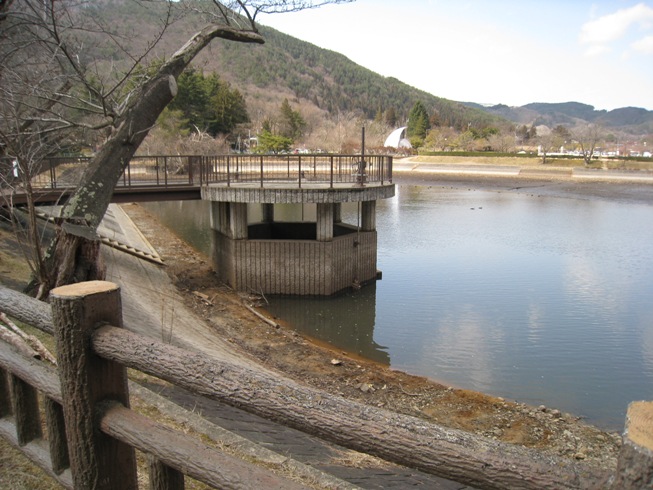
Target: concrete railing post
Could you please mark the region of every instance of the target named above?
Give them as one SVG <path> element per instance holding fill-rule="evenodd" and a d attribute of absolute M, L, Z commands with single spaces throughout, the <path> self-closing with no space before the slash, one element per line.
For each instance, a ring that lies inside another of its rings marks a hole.
<path fill-rule="evenodd" d="M 133 448 L 100 432 L 96 411 L 98 403 L 105 400 L 116 400 L 128 408 L 129 398 L 126 371 L 122 365 L 102 359 L 93 352 L 91 346 L 91 337 L 96 327 L 106 324 L 122 327 L 121 301 L 119 287 L 113 283 L 101 281 L 91 281 L 56 288 L 51 291 L 51 301 L 63 402 L 63 411 L 69 443 L 70 465 L 75 489 L 121 489 L 128 490 L 137 488 L 135 456 Z"/>
<path fill-rule="evenodd" d="M 646 488 L 653 488 L 653 401 L 639 401 L 630 403 L 628 408 L 625 431 L 623 437 L 623 443 L 619 458 L 617 472 L 612 488 L 616 490 L 630 490 Z"/>

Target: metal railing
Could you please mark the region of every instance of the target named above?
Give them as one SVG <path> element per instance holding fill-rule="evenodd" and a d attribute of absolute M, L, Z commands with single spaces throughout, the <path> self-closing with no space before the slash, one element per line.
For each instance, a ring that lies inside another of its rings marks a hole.
<path fill-rule="evenodd" d="M 392 157 L 375 155 L 363 158 L 359 155 L 315 154 L 293 154 L 291 155 L 225 155 L 200 157 L 202 162 L 201 168 L 208 173 L 201 179 L 207 183 L 224 183 L 228 185 L 242 183 L 258 183 L 262 188 L 267 183 L 295 183 L 300 187 L 304 184 L 328 184 L 330 188 L 339 185 L 364 185 L 370 183 L 390 183 L 392 179 Z"/>
<path fill-rule="evenodd" d="M 264 188 L 265 184 L 284 182 L 292 185 L 321 184 L 331 187 L 339 185 L 359 185 L 392 183 L 392 156 L 372 155 L 368 156 L 331 154 L 241 155 L 233 154 L 208 156 L 188 155 L 133 156 L 116 187 L 144 187 L 199 186 L 212 183 L 235 184 L 257 184 Z M 57 157 L 44 160 L 39 168 L 33 170 L 32 186 L 38 189 L 63 189 L 77 186 L 91 158 L 84 157 Z M 2 166 L 4 182 L 17 181 L 11 163 L 8 159 Z"/>

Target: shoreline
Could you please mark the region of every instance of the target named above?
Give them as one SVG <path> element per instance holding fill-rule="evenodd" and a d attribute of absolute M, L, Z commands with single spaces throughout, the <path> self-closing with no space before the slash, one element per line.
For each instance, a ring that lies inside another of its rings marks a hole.
<path fill-rule="evenodd" d="M 438 424 L 514 444 L 532 448 L 605 468 L 613 467 L 620 444 L 620 435 L 590 424 L 574 414 L 562 413 L 554 407 L 534 406 L 444 384 L 434 379 L 412 374 L 349 354 L 335 347 L 324 345 L 295 331 L 266 311 L 264 303 L 256 296 L 238 293 L 216 283 L 211 266 L 202 259 L 190 262 L 203 265 L 201 270 L 188 271 L 188 260 L 193 255 L 202 255 L 188 247 L 170 243 L 170 231 L 160 230 L 155 223 L 157 219 L 140 206 L 128 205 L 126 210 L 137 226 L 149 228 L 144 234 L 164 258 L 168 274 L 176 286 L 217 337 L 227 340 L 234 348 L 234 354 L 253 361 L 284 376 L 325 391 L 392 411 L 420 417 Z M 272 325 L 256 317 L 242 305 L 243 301 L 253 304 L 277 325 Z M 469 179 L 457 182 L 448 181 L 440 184 L 470 186 Z M 506 182 L 489 184 L 488 189 L 507 189 Z M 435 181 L 420 179 L 421 185 L 433 185 Z M 397 183 L 411 183 L 411 179 L 399 179 Z M 182 242 L 176 236 L 174 242 Z"/>
<path fill-rule="evenodd" d="M 433 157 L 410 157 L 395 161 L 393 168 L 393 182 L 397 184 L 451 187 L 503 192 L 516 192 L 536 196 L 584 199 L 597 199 L 621 202 L 653 204 L 653 171 L 636 171 L 589 169 L 581 169 L 574 174 L 573 168 L 539 164 L 535 165 L 527 165 L 483 164 L 476 161 L 445 160 Z"/>

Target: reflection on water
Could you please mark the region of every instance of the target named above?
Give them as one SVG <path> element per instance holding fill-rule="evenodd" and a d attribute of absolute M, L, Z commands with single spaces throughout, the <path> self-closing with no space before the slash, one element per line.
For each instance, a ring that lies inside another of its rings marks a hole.
<path fill-rule="evenodd" d="M 632 400 L 653 398 L 653 260 L 650 249 L 653 238 L 653 206 L 467 190 L 447 190 L 414 186 L 399 186 L 395 198 L 377 202 L 379 265 L 384 278 L 373 287 L 330 299 L 269 298 L 271 312 L 307 334 L 400 369 L 459 386 L 535 404 L 541 403 L 587 417 L 591 422 L 616 430 L 622 429 L 627 405 Z M 343 220 L 356 223 L 356 207 L 343 209 Z M 187 211 L 170 222 L 189 221 L 181 217 L 204 213 Z M 197 246 L 206 251 L 211 246 Z"/>
<path fill-rule="evenodd" d="M 334 298 L 313 297 L 298 299 L 294 297 L 273 297 L 271 301 L 270 310 L 289 323 L 302 333 L 317 339 L 327 341 L 336 346 L 358 354 L 369 359 L 388 365 L 391 360 L 386 348 L 376 343 L 374 337 L 374 331 L 376 315 L 376 285 L 372 284 L 357 291 L 344 294 L 335 300 L 338 307 L 334 308 Z"/>

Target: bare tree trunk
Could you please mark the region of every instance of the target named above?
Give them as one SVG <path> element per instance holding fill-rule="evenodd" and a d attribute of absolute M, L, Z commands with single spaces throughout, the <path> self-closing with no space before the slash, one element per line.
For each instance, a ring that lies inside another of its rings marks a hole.
<path fill-rule="evenodd" d="M 195 35 L 162 66 L 154 77 L 145 84 L 140 93 L 135 95 L 133 104 L 116 122 L 114 132 L 90 164 L 82 177 L 80 184 L 66 206 L 64 216 L 84 218 L 93 229 L 97 228 L 110 202 L 113 191 L 124 170 L 160 114 L 171 101 L 177 92 L 176 79 L 201 50 L 217 37 L 240 42 L 263 43 L 263 39 L 259 34 L 249 31 L 239 31 L 231 28 L 210 26 Z"/>
<path fill-rule="evenodd" d="M 176 79 L 201 50 L 216 38 L 249 43 L 264 43 L 263 37 L 252 31 L 244 31 L 222 26 L 209 26 L 195 35 L 163 65 L 133 98 L 133 104 L 115 121 L 113 134 L 88 166 L 77 189 L 66 205 L 63 214 L 64 219 L 86 224 L 92 231 L 96 230 L 110 203 L 114 189 L 124 170 L 160 114 L 177 93 Z M 99 262 L 99 245 L 93 253 L 93 247 L 82 236 L 70 237 L 63 229 L 51 244 L 47 253 L 47 277 L 51 278 L 49 284 L 41 284 L 38 297 L 45 297 L 52 287 L 79 281 L 103 279 L 101 266 L 79 268 L 67 261 L 82 257 L 90 263 L 95 252 L 95 260 Z M 85 278 L 79 274 L 84 270 L 88 273 Z M 34 291 L 37 286 L 33 283 L 30 287 Z"/>
<path fill-rule="evenodd" d="M 52 281 L 48 273 L 49 272 L 45 265 L 45 259 L 41 241 L 39 235 L 39 231 L 37 223 L 37 217 L 36 208 L 33 195 L 33 188 L 30 178 L 25 178 L 25 188 L 27 195 L 27 205 L 28 213 L 27 217 L 28 223 L 28 242 L 31 253 L 33 253 L 32 261 L 27 260 L 33 268 L 33 272 L 37 277 L 40 284 L 52 285 Z"/>

